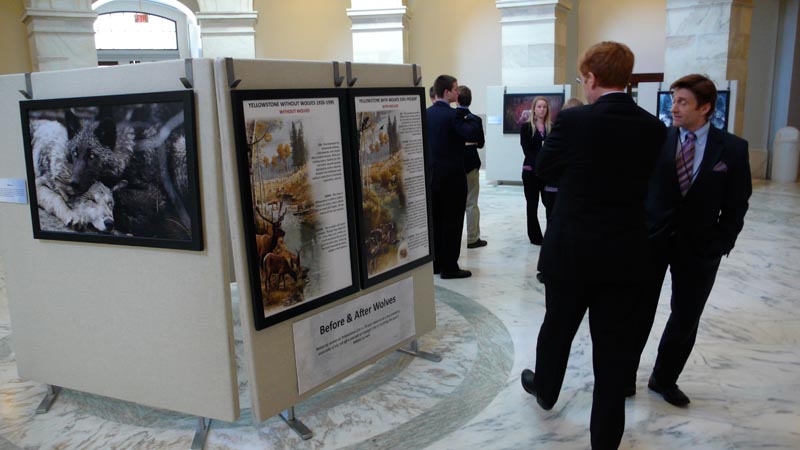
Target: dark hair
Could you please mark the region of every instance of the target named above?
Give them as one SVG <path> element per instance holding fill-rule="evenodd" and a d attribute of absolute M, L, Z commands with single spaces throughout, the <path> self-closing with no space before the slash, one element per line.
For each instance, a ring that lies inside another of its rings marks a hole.
<path fill-rule="evenodd" d="M 441 75 L 436 78 L 433 85 L 433 88 L 437 98 L 443 98 L 445 90 L 452 90 L 453 84 L 457 82 L 457 79 L 451 76 L 447 75 Z"/>
<path fill-rule="evenodd" d="M 434 87 L 432 85 L 429 89 L 429 96 L 432 101 L 435 97 Z"/>
<path fill-rule="evenodd" d="M 458 104 L 464 107 L 468 107 L 471 105 L 472 97 L 471 90 L 466 86 L 458 86 Z"/>
<path fill-rule="evenodd" d="M 717 91 L 713 82 L 706 76 L 698 74 L 691 74 L 680 78 L 671 84 L 670 89 L 672 91 L 679 89 L 686 89 L 692 92 L 696 98 L 698 108 L 705 104 L 709 104 L 710 108 L 706 115 L 707 119 L 711 117 L 715 109 L 717 97 Z"/>
<path fill-rule="evenodd" d="M 617 88 L 626 87 L 630 81 L 635 59 L 633 54 L 629 47 L 624 44 L 612 41 L 604 41 L 590 47 L 584 54 L 579 63 L 579 70 L 581 74 L 585 76 L 590 72 L 593 73 L 600 87 L 609 88 Z"/>

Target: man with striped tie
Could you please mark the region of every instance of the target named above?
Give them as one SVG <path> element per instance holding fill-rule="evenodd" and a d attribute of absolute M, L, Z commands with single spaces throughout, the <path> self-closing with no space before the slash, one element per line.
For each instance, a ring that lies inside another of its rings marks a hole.
<path fill-rule="evenodd" d="M 748 153 L 748 142 L 712 125 L 708 122 L 715 109 L 717 92 L 713 82 L 703 75 L 694 74 L 681 77 L 671 85 L 673 126 L 669 131 L 652 179 L 646 203 L 647 221 L 653 256 L 653 272 L 652 283 L 645 301 L 641 303 L 636 363 L 626 389 L 628 396 L 635 394 L 636 368 L 651 329 L 667 267 L 671 274 L 671 313 L 659 345 L 657 358 L 647 386 L 675 406 L 687 406 L 690 401 L 676 383 L 693 348 L 701 314 L 711 291 L 722 256 L 729 254 L 743 225 L 752 189 Z"/>

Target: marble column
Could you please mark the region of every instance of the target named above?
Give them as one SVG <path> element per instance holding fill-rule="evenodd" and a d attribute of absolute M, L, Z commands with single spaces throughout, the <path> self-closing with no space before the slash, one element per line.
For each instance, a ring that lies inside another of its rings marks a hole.
<path fill-rule="evenodd" d="M 91 8 L 91 0 L 25 0 L 26 10 L 21 19 L 27 28 L 32 67 L 33 71 L 47 71 L 97 66 L 94 25 L 97 15 Z"/>
<path fill-rule="evenodd" d="M 744 114 L 744 104 L 747 85 L 747 76 L 753 0 L 667 0 L 666 43 L 664 72 L 664 80 L 667 85 L 685 74 L 696 73 L 705 74 L 717 83 L 717 88 L 724 89 L 727 85 L 725 80 L 738 80 L 737 102 L 735 106 L 736 114 L 734 129 L 737 135 L 742 133 Z"/>
<path fill-rule="evenodd" d="M 407 63 L 409 59 L 408 28 L 409 16 L 402 0 L 351 0 L 351 8 L 347 9 L 347 14 L 352 22 L 353 61 L 358 62 L 383 63 Z"/>
<path fill-rule="evenodd" d="M 515 86 L 549 85 L 566 83 L 568 13 L 572 8 L 572 2 L 568 0 L 496 0 L 496 7 L 501 11 L 502 45 L 502 80 L 504 85 Z"/>
<path fill-rule="evenodd" d="M 257 21 L 258 13 L 252 9 L 252 0 L 198 0 L 200 10 L 196 15 L 200 28 L 203 57 L 218 57 L 255 58 L 255 25 Z"/>

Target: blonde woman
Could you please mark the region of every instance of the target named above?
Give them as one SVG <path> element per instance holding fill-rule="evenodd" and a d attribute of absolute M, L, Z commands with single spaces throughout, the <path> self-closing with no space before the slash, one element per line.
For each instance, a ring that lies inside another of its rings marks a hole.
<path fill-rule="evenodd" d="M 537 215 L 538 211 L 539 196 L 545 186 L 535 174 L 534 169 L 536 158 L 544 140 L 551 130 L 550 107 L 547 98 L 538 95 L 532 102 L 530 120 L 522 125 L 520 132 L 520 142 L 524 155 L 522 178 L 526 200 L 527 224 L 527 233 L 531 244 L 541 245 L 543 238 Z"/>

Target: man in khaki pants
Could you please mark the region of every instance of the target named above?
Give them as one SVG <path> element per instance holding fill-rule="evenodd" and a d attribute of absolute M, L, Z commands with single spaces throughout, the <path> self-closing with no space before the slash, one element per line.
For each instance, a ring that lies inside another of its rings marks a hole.
<path fill-rule="evenodd" d="M 481 131 L 481 139 L 477 142 L 466 142 L 464 157 L 464 163 L 467 179 L 468 190 L 465 210 L 467 227 L 467 247 L 471 249 L 486 246 L 488 241 L 480 239 L 480 228 L 479 224 L 480 214 L 478 205 L 479 185 L 479 171 L 481 164 L 477 149 L 484 147 L 485 142 L 481 118 L 471 113 L 469 109 L 472 99 L 471 90 L 466 86 L 459 86 L 458 90 L 459 94 L 458 103 L 459 113 L 464 116 L 466 120 L 476 122 Z"/>

